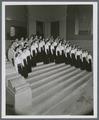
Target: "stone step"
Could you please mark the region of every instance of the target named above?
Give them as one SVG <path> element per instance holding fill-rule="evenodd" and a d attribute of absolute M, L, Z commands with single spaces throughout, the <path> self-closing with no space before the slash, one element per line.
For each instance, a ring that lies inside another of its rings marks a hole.
<path fill-rule="evenodd" d="M 63 90 L 63 89 L 65 85 L 69 85 L 72 84 L 73 80 L 75 82 L 78 77 L 79 79 L 79 75 L 81 78 L 81 75 L 83 75 L 87 72 L 83 71 L 81 72 L 80 70 L 76 70 L 76 72 L 77 72 L 75 76 L 74 75 L 66 80 L 64 75 L 62 78 L 62 76 L 59 78 L 57 78 L 62 80 L 62 82 L 59 81 L 59 85 L 58 82 L 53 88 L 46 91 L 46 89 L 44 92 L 44 87 L 41 86 L 39 89 L 40 91 L 42 87 L 42 90 L 43 88 L 42 92 L 43 93 L 38 96 L 34 98 L 33 99 L 33 105 L 37 105 L 38 104 L 42 102 L 40 101 L 44 102 L 43 101 L 49 98 L 49 95 L 51 98 L 52 95 L 57 93 L 59 91 Z M 37 92 L 38 89 L 36 90 L 37 89 L 33 90 L 32 94 Z M 47 84 L 43 86 L 47 87 L 46 86 L 48 87 L 49 84 L 47 85 Z"/>
<path fill-rule="evenodd" d="M 17 74 L 16 70 L 12 71 L 12 73 L 10 72 L 9 74 L 9 69 L 15 69 L 15 67 L 9 62 L 10 63 L 6 64 L 6 71 L 7 79 L 12 79 L 16 77 L 17 75 Z M 44 66 L 46 68 L 48 66 L 52 66 L 56 63 L 51 63 L 43 66 L 43 64 L 42 63 L 38 63 L 36 67 L 32 68 L 33 70 L 37 70 L 38 68 L 42 69 Z"/>
<path fill-rule="evenodd" d="M 10 75 L 11 74 L 16 73 L 16 71 L 15 67 L 10 67 L 6 69 L 6 75 Z"/>
<path fill-rule="evenodd" d="M 30 76 L 28 80 L 29 82 L 32 81 L 30 82 L 37 81 L 44 78 L 49 76 L 57 72 L 59 72 L 65 70 L 65 69 L 71 67 L 68 65 L 64 65 L 66 66 L 61 65 L 58 69 L 56 68 L 58 67 L 54 66 L 53 70 L 49 70 L 48 72 L 44 72 L 40 74 L 34 76 Z"/>
<path fill-rule="evenodd" d="M 59 79 L 59 77 L 64 75 L 65 74 L 68 76 L 72 74 L 71 72 L 74 72 L 74 70 L 77 70 L 73 67 L 69 68 L 66 69 L 66 70 L 58 72 L 58 74 L 56 73 L 52 74 L 52 75 L 45 78 L 41 79 L 37 81 L 33 81 L 31 84 L 31 88 L 34 89 L 40 87 L 40 86 L 45 84 L 49 82 L 52 82 L 56 80 L 56 82 L 58 77 Z"/>
<path fill-rule="evenodd" d="M 67 96 L 62 100 L 58 103 L 48 109 L 47 111 L 43 112 L 42 111 L 42 115 L 83 115 L 87 113 L 91 110 L 93 109 L 93 103 L 91 104 L 85 104 L 86 100 L 88 100 L 86 101 L 90 103 L 91 101 L 92 103 L 91 99 L 88 99 L 88 96 L 85 95 L 85 97 L 84 94 L 82 94 L 89 83 L 90 79 L 92 81 L 92 75 L 89 80 L 84 83 L 81 85 L 77 87 L 78 88 L 73 91 L 72 92 L 72 93 Z M 84 99 L 80 99 L 82 96 L 82 98 L 84 97 Z"/>
<path fill-rule="evenodd" d="M 56 90 L 57 94 L 56 92 L 51 98 L 51 94 L 54 92 L 53 91 L 51 88 L 52 93 L 49 94 L 48 93 L 49 92 L 46 92 L 45 97 L 47 93 L 47 97 L 48 95 L 49 97 L 49 98 L 45 100 L 44 95 L 43 97 L 42 101 L 43 100 L 42 102 L 40 99 L 41 96 L 42 98 L 42 94 L 38 97 L 33 100 L 32 108 L 33 106 L 33 108 L 30 114 L 39 115 L 46 111 L 54 105 L 57 104 L 67 96 L 73 92 L 71 91 L 73 91 L 79 87 L 77 86 L 79 86 L 86 82 L 86 80 L 87 82 L 90 76 L 90 72 L 89 75 L 86 71 L 82 71 L 82 72 L 73 77 L 68 80 L 68 81 L 72 81 L 68 83 L 70 84 L 68 85 L 69 84 L 64 84 L 62 90 L 61 89 L 58 93 Z"/>
<path fill-rule="evenodd" d="M 39 64 L 36 66 L 32 68 L 32 70 L 36 70 L 35 71 L 39 69 L 40 71 L 40 69 L 47 68 L 47 67 L 55 65 L 55 63 L 51 63 L 47 64 Z"/>
<path fill-rule="evenodd" d="M 59 69 L 61 67 L 67 66 L 64 64 L 53 65 L 53 66 L 50 66 L 46 68 L 41 69 L 40 70 L 38 69 L 37 71 L 34 70 L 28 75 L 32 77 L 33 76 L 34 77 L 34 76 L 37 76 L 43 74 L 43 73 L 45 74 L 46 73 L 50 71 L 53 71 L 54 69 Z M 30 81 L 29 78 L 28 81 Z M 30 78 L 30 77 L 29 77 Z"/>
<path fill-rule="evenodd" d="M 52 63 L 46 65 L 40 64 L 37 66 L 33 68 L 32 67 L 32 72 L 30 73 L 29 74 L 30 77 L 33 72 L 37 72 L 39 70 L 40 71 L 41 70 L 42 72 L 42 69 L 49 68 L 49 66 L 52 67 L 54 67 L 52 66 L 56 64 Z M 7 72 L 6 77 L 6 79 L 8 80 L 11 79 L 9 80 L 14 79 L 18 76 L 19 77 L 21 76 L 14 70 L 11 74 L 11 71 L 9 75 Z M 13 69 L 15 69 L 14 67 Z"/>
<path fill-rule="evenodd" d="M 39 95 L 43 94 L 45 92 L 54 88 L 56 87 L 54 86 L 58 86 L 60 83 L 64 82 L 64 78 L 66 81 L 66 79 L 70 79 L 68 78 L 73 76 L 78 72 L 79 72 L 78 68 L 76 71 L 75 68 L 72 68 L 71 70 L 71 68 L 67 71 L 62 71 L 61 74 L 59 73 L 54 74 L 56 75 L 50 76 L 51 77 L 47 79 L 50 81 L 46 81 L 45 84 L 43 84 L 37 88 L 36 88 L 32 90 L 32 94 L 33 98 L 38 96 Z M 56 77 L 54 80 L 53 76 L 57 76 Z M 38 85 L 37 83 L 36 85 Z"/>

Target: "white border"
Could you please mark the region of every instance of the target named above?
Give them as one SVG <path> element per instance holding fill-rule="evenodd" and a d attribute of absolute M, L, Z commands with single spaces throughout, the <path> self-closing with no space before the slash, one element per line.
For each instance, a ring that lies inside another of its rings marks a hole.
<path fill-rule="evenodd" d="M 14 118 L 12 119 L 19 118 L 97 118 L 97 42 L 98 44 L 97 37 L 97 11 L 98 7 L 97 2 L 2 2 L 2 118 Z M 94 115 L 89 115 L 83 116 L 77 115 L 79 116 L 74 115 L 76 116 L 64 115 L 48 116 L 40 115 L 35 116 L 37 115 L 32 115 L 28 116 L 30 115 L 25 116 L 21 115 L 21 116 L 19 115 L 7 116 L 5 110 L 6 110 L 5 108 L 6 106 L 5 102 L 6 104 L 5 97 L 6 93 L 5 88 L 6 87 L 5 80 L 5 6 L 8 5 L 93 5 L 93 62 L 94 60 L 93 67 L 93 76 L 94 80 L 93 81 L 94 86 L 93 88 L 94 94 L 93 92 L 94 96 Z"/>

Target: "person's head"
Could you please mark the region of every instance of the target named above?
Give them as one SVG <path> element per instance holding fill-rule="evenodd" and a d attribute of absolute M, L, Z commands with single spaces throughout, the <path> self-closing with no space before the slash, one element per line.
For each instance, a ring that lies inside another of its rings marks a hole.
<path fill-rule="evenodd" d="M 87 52 L 89 51 L 85 50 L 86 53 L 89 53 Z"/>
<path fill-rule="evenodd" d="M 38 39 L 38 36 L 36 34 L 35 39 Z"/>
<path fill-rule="evenodd" d="M 40 36 L 39 39 L 42 39 L 42 36 Z"/>
<path fill-rule="evenodd" d="M 24 41 L 24 37 L 22 35 L 21 40 L 22 41 Z"/>
<path fill-rule="evenodd" d="M 16 37 L 15 42 L 18 42 L 20 40 L 17 38 Z"/>
<path fill-rule="evenodd" d="M 26 37 L 25 41 L 28 41 L 28 37 Z"/>

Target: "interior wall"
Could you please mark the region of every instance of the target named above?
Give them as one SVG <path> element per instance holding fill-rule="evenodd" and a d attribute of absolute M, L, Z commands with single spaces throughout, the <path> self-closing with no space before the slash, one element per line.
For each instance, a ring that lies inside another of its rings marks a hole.
<path fill-rule="evenodd" d="M 6 20 L 6 33 L 7 31 L 9 34 L 9 30 L 11 25 L 17 26 L 21 26 L 27 28 L 27 10 L 25 6 L 20 6 L 22 5 L 19 6 L 15 5 L 13 6 L 9 5 L 11 6 L 7 6 L 5 7 L 6 15 L 5 13 L 6 17 L 5 16 Z"/>
<path fill-rule="evenodd" d="M 5 34 L 6 33 L 5 37 L 6 36 L 6 52 L 7 51 L 10 45 L 12 40 L 11 41 L 10 37 L 7 37 L 8 36 L 10 36 L 10 27 L 12 26 L 25 27 L 23 28 L 27 29 L 27 10 L 25 6 L 20 6 L 22 5 L 16 6 L 18 5 L 12 5 L 14 6 L 8 5 L 10 6 L 6 6 L 5 9 L 5 18 L 6 22 L 5 20 L 6 25 L 5 23 L 6 30 Z"/>
<path fill-rule="evenodd" d="M 79 6 L 79 12 L 77 7 L 77 9 L 72 8 L 76 6 L 60 6 L 62 5 L 57 6 L 53 5 L 54 6 L 46 5 L 48 6 L 43 6 L 39 5 L 41 6 L 6 6 L 6 31 L 9 32 L 9 29 L 11 25 L 22 26 L 26 27 L 29 35 L 33 34 L 32 33 L 36 34 L 36 21 L 43 21 L 44 23 L 45 28 L 44 33 L 45 37 L 46 37 L 50 36 L 51 30 L 50 26 L 51 27 L 50 23 L 53 21 L 59 21 L 60 30 L 59 31 L 59 35 L 64 38 L 64 39 L 69 40 L 73 43 L 75 43 L 79 44 L 82 48 L 87 49 L 90 51 L 92 51 L 92 27 L 93 29 L 92 22 L 92 8 L 90 7 L 86 8 Z M 91 30 L 91 34 L 79 34 L 79 31 L 84 30 L 86 31 L 86 29 L 89 29 L 90 32 Z M 85 22 L 80 23 L 80 21 L 82 18 L 82 16 L 87 16 L 83 19 L 87 22 L 84 25 L 83 23 Z M 8 48 L 9 44 L 12 42 L 8 40 L 7 40 L 6 44 L 6 48 Z M 89 19 L 91 22 L 91 27 L 87 27 Z M 88 12 L 85 12 L 86 11 Z"/>
<path fill-rule="evenodd" d="M 81 5 L 79 6 L 68 6 L 67 13 L 67 24 L 66 22 L 67 26 L 67 32 L 66 30 L 67 34 L 67 40 L 91 40 L 93 39 L 92 30 L 92 19 L 93 15 L 92 14 L 92 10 L 93 10 L 91 5 L 87 6 L 89 5 Z"/>
<path fill-rule="evenodd" d="M 46 37 L 50 36 L 51 32 L 50 29 L 51 31 L 50 26 L 51 28 L 50 23 L 53 21 L 59 21 L 60 30 L 59 32 L 60 36 L 64 37 L 66 40 L 66 27 L 63 26 L 66 26 L 66 6 L 58 6 L 52 5 L 54 6 L 46 5 L 45 6 L 43 5 L 41 6 L 30 6 L 26 7 L 28 8 L 28 26 L 29 24 L 28 31 L 30 36 L 33 32 L 35 35 L 36 31 L 36 21 L 40 21 L 44 22 L 45 26 L 45 31 L 44 36 Z"/>

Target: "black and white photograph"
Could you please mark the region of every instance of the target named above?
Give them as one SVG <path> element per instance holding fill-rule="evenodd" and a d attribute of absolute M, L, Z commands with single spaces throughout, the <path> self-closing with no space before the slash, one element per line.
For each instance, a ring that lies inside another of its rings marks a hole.
<path fill-rule="evenodd" d="M 97 2 L 2 2 L 2 66 L 2 117 L 5 118 L 55 118 L 97 118 Z"/>

